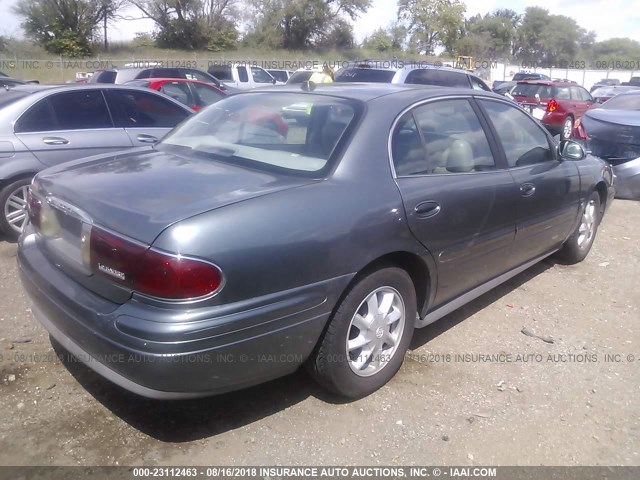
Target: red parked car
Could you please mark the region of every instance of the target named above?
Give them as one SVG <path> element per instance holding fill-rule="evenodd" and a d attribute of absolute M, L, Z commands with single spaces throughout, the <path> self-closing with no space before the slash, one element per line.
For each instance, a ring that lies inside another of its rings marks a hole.
<path fill-rule="evenodd" d="M 176 78 L 149 78 L 147 79 L 139 79 L 126 82 L 126 84 L 153 89 L 163 93 L 188 106 L 195 111 L 197 111 L 224 98 L 227 94 L 223 91 L 212 84 L 195 80 Z"/>
<path fill-rule="evenodd" d="M 161 92 L 186 105 L 195 111 L 197 111 L 224 98 L 228 94 L 211 84 L 191 79 L 161 78 L 151 78 L 147 79 L 137 79 L 126 82 L 125 84 L 154 89 Z M 250 123 L 261 124 L 277 132 L 281 135 L 286 137 L 288 130 L 288 125 L 281 115 L 275 115 L 267 110 L 259 106 L 248 110 L 250 117 L 248 120 Z"/>
<path fill-rule="evenodd" d="M 575 121 L 594 105 L 594 99 L 586 89 L 572 82 L 540 81 L 524 81 L 518 83 L 511 94 L 525 109 L 530 111 L 534 117 L 538 118 L 541 122 L 553 135 L 560 134 L 563 139 L 570 138 Z"/>

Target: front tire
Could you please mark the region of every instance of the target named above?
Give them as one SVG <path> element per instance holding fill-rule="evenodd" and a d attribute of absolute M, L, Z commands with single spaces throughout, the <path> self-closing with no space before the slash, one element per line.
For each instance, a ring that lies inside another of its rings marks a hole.
<path fill-rule="evenodd" d="M 557 257 L 567 264 L 575 264 L 584 260 L 588 254 L 593 244 L 602 215 L 600 197 L 597 192 L 593 192 L 586 201 L 581 213 L 580 223 L 558 252 Z"/>
<path fill-rule="evenodd" d="M 324 387 L 342 396 L 350 398 L 360 398 L 372 393 L 387 383 L 400 368 L 413 333 L 417 310 L 415 288 L 408 273 L 400 268 L 390 267 L 378 270 L 361 279 L 346 295 L 333 315 L 326 330 L 320 340 L 317 348 L 307 365 L 313 377 Z"/>
<path fill-rule="evenodd" d="M 19 236 L 27 221 L 27 193 L 31 182 L 31 178 L 22 178 L 11 183 L 0 191 L 0 230 L 11 240 L 16 240 Z"/>

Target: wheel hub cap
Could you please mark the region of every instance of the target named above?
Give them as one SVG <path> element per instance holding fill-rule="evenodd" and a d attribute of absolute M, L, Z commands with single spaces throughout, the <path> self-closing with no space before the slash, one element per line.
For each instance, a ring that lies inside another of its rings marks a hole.
<path fill-rule="evenodd" d="M 368 295 L 360 305 L 352 319 L 349 327 L 346 348 L 348 362 L 351 369 L 355 374 L 365 377 L 373 375 L 377 373 L 388 364 L 395 354 L 403 334 L 406 316 L 404 303 L 398 291 L 391 287 L 381 287 Z"/>
<path fill-rule="evenodd" d="M 595 232 L 596 220 L 596 210 L 595 201 L 591 199 L 587 204 L 584 209 L 578 234 L 577 242 L 579 247 L 582 248 L 586 247 L 591 241 Z"/>

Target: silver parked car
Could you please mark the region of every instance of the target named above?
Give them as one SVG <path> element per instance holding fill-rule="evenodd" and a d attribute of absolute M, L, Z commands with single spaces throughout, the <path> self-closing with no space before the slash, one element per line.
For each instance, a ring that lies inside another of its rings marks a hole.
<path fill-rule="evenodd" d="M 0 91 L 0 231 L 10 238 L 17 238 L 26 220 L 26 208 L 27 190 L 33 176 L 46 167 L 92 155 L 117 151 L 154 144 L 179 123 L 193 113 L 189 108 L 161 93 L 147 89 L 109 85 L 73 85 L 55 86 L 28 85 L 16 87 L 8 91 Z"/>

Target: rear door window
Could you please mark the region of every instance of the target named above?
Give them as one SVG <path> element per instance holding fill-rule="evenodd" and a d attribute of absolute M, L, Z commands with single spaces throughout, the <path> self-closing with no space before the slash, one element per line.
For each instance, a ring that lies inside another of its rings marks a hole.
<path fill-rule="evenodd" d="M 190 115 L 187 111 L 160 96 L 149 93 L 131 90 L 119 90 L 108 90 L 106 94 L 110 109 L 114 113 L 116 126 L 125 128 L 144 127 L 172 128 Z"/>
<path fill-rule="evenodd" d="M 394 165 L 398 176 L 435 174 L 455 174 L 491 171 L 496 169 L 495 161 L 486 135 L 474 110 L 467 99 L 457 99 L 432 102 L 416 108 L 400 120 L 392 138 L 392 149 Z"/>
<path fill-rule="evenodd" d="M 246 67 L 242 66 L 238 66 L 237 69 L 239 80 L 240 82 L 244 83 L 248 82 L 249 78 L 248 73 Z"/>
<path fill-rule="evenodd" d="M 556 90 L 554 98 L 558 100 L 567 100 L 571 99 L 571 91 L 570 87 L 556 87 L 555 91 Z"/>
<path fill-rule="evenodd" d="M 183 104 L 190 106 L 195 104 L 192 94 L 187 84 L 183 82 L 169 82 L 162 85 L 160 91 L 165 94 Z"/>
<path fill-rule="evenodd" d="M 30 109 L 26 114 L 22 116 L 16 127 L 16 132 L 50 131 L 55 130 L 79 130 L 113 128 L 113 124 L 104 98 L 100 90 L 78 90 L 78 91 L 55 94 L 40 102 Z"/>

